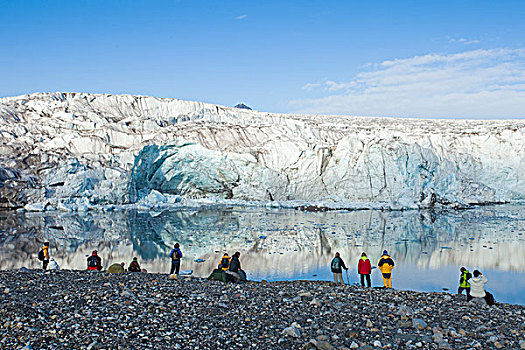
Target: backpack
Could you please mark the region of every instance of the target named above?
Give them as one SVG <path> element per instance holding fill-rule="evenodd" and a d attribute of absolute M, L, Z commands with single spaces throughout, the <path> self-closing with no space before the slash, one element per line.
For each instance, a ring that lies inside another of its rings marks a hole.
<path fill-rule="evenodd" d="M 88 260 L 88 266 L 91 267 L 98 267 L 98 263 L 97 259 L 93 256 L 91 256 Z"/>
<path fill-rule="evenodd" d="M 178 260 L 182 257 L 180 252 L 179 251 L 174 249 L 171 254 L 170 256 L 172 259 L 173 260 Z"/>
<path fill-rule="evenodd" d="M 472 278 L 472 275 L 469 271 L 466 275 L 465 281 L 467 281 Z"/>
<path fill-rule="evenodd" d="M 221 267 L 224 268 L 228 268 L 230 263 L 228 258 L 224 257 L 223 259 L 222 257 L 221 263 Z"/>
<path fill-rule="evenodd" d="M 331 268 L 335 270 L 339 270 L 340 268 L 340 259 L 338 258 L 334 258 L 333 262 L 332 260 Z"/>
<path fill-rule="evenodd" d="M 485 297 L 486 303 L 490 306 L 495 305 L 495 301 L 494 296 L 490 293 L 489 292 L 485 291 L 486 295 Z"/>
<path fill-rule="evenodd" d="M 38 254 L 38 259 L 41 261 L 43 261 L 45 257 L 44 251 L 45 250 L 41 249 Z"/>

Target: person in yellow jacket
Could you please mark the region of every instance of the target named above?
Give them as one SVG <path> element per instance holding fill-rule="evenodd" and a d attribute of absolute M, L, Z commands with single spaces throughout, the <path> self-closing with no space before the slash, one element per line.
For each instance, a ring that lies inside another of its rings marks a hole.
<path fill-rule="evenodd" d="M 387 250 L 383 250 L 383 255 L 379 261 L 377 266 L 381 270 L 383 278 L 384 286 L 386 288 L 392 288 L 392 281 L 391 283 L 392 275 L 392 269 L 393 269 L 395 265 L 393 260 L 392 259 L 388 254 Z"/>
<path fill-rule="evenodd" d="M 50 260 L 49 249 L 50 242 L 45 242 L 42 249 L 43 253 L 43 258 L 42 262 L 43 266 L 42 265 L 43 270 L 46 270 Z"/>
<path fill-rule="evenodd" d="M 468 299 L 470 296 L 470 285 L 468 281 L 472 276 L 470 272 L 464 267 L 460 267 L 460 273 L 461 273 L 459 282 L 460 284 L 458 290 L 458 294 L 462 294 L 462 291 L 465 290 Z"/>
<path fill-rule="evenodd" d="M 229 269 L 231 261 L 231 256 L 230 258 L 226 252 L 221 259 L 221 260 L 219 264 L 218 269 L 221 269 L 225 271 Z"/>

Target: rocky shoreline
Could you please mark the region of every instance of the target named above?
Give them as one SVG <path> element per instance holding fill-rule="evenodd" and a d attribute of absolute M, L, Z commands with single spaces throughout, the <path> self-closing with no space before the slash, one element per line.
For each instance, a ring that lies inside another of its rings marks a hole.
<path fill-rule="evenodd" d="M 525 349 L 525 306 L 505 304 L 493 306 L 467 304 L 463 297 L 445 293 L 423 293 L 410 291 L 367 289 L 345 285 L 335 285 L 326 281 L 252 282 L 241 284 L 230 284 L 198 278 L 171 279 L 167 274 L 114 274 L 80 271 L 21 271 L 0 271 L 0 349 L 285 349 Z"/>

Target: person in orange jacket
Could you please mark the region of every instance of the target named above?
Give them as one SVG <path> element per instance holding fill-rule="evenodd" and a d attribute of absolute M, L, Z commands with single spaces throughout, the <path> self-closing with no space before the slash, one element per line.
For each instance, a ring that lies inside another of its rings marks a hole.
<path fill-rule="evenodd" d="M 42 261 L 43 267 L 42 265 L 43 270 L 46 270 L 50 260 L 49 249 L 50 242 L 45 242 L 41 251 L 42 251 L 43 258 Z"/>
<path fill-rule="evenodd" d="M 392 269 L 393 269 L 395 265 L 393 260 L 392 259 L 388 254 L 387 250 L 383 250 L 383 255 L 379 261 L 377 266 L 381 270 L 383 278 L 384 286 L 386 288 L 392 288 L 392 281 L 391 283 L 392 275 Z"/>
<path fill-rule="evenodd" d="M 365 277 L 366 279 L 368 288 L 372 287 L 371 286 L 371 281 L 370 277 L 371 271 L 371 264 L 365 252 L 363 252 L 360 259 L 359 258 L 358 268 L 358 272 L 360 276 L 361 285 L 364 287 L 365 285 Z"/>

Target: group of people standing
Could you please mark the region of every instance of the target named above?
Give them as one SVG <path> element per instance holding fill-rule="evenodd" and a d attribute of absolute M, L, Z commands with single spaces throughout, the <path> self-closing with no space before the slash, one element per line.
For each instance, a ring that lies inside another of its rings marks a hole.
<path fill-rule="evenodd" d="M 392 288 L 392 269 L 394 268 L 395 264 L 392 258 L 388 254 L 387 250 L 385 250 L 377 265 L 381 271 L 385 288 Z M 358 273 L 360 277 L 361 286 L 365 287 L 365 279 L 366 281 L 367 287 L 371 288 L 371 278 L 372 266 L 365 252 L 363 252 L 358 263 Z M 334 282 L 343 284 L 344 282 L 341 269 L 348 270 L 343 260 L 338 252 L 337 252 L 331 263 L 331 269 L 334 278 Z"/>
<path fill-rule="evenodd" d="M 473 275 L 464 267 L 461 267 L 458 294 L 466 293 L 467 301 L 478 300 L 482 299 L 489 305 L 495 305 L 494 296 L 483 288 L 489 280 L 478 270 L 474 270 Z M 239 282 L 246 281 L 246 273 L 241 269 L 240 256 L 240 252 L 237 252 L 230 257 L 226 252 L 221 259 L 217 269 L 214 271 L 221 271 L 228 275 L 228 280 Z M 385 249 L 377 265 L 382 274 L 384 288 L 392 288 L 392 271 L 395 265 L 394 261 L 388 254 Z M 357 268 L 360 279 L 361 286 L 365 287 L 365 280 L 367 288 L 371 288 L 371 280 L 372 264 L 364 251 L 359 259 Z M 338 251 L 335 255 L 331 262 L 331 271 L 333 274 L 334 282 L 344 284 L 342 270 L 348 270 Z M 170 275 L 178 275 L 180 271 L 181 261 L 183 255 L 179 243 L 175 243 L 169 255 L 171 263 Z M 87 259 L 87 270 L 94 271 L 99 271 L 103 270 L 102 259 L 98 254 L 97 250 L 93 250 L 91 255 Z M 44 242 L 42 249 L 38 252 L 38 259 L 42 261 L 42 269 L 46 270 L 50 261 L 49 242 Z M 142 270 L 136 257 L 134 257 L 128 268 L 128 272 L 141 272 Z M 120 264 L 114 264 L 109 268 L 119 265 L 121 272 L 125 271 L 123 262 Z"/>

